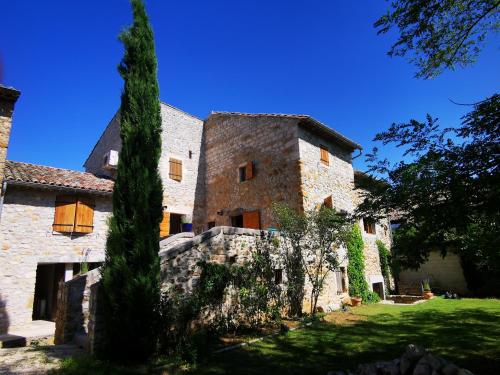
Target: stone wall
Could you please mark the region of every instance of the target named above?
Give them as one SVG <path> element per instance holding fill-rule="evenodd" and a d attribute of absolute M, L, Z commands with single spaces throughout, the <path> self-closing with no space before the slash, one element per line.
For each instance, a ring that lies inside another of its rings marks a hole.
<path fill-rule="evenodd" d="M 372 234 L 365 232 L 364 229 L 363 220 L 361 219 L 358 223 L 360 227 L 364 244 L 365 266 L 365 275 L 368 283 L 371 290 L 373 290 L 373 284 L 376 283 L 384 282 L 381 270 L 378 248 L 376 244 L 376 240 L 381 240 L 390 251 L 392 244 L 392 238 L 389 219 L 385 218 L 375 223 L 376 234 Z M 364 200 L 363 196 L 364 192 L 360 189 L 354 189 L 351 191 L 353 203 L 356 207 Z M 391 277 L 391 287 L 393 287 L 393 282 Z"/>
<path fill-rule="evenodd" d="M 197 189 L 198 181 L 198 170 L 200 166 L 200 162 L 203 127 L 203 121 L 178 109 L 161 102 L 162 134 L 162 151 L 159 163 L 159 168 L 164 190 L 163 204 L 168 212 L 189 215 L 193 215 L 196 193 L 202 194 L 202 189 Z M 121 151 L 121 144 L 118 113 L 113 118 L 103 133 L 84 165 L 86 171 L 99 175 L 112 176 L 113 172 L 102 169 L 102 161 L 105 154 L 110 150 Z M 178 182 L 169 177 L 169 158 L 174 158 L 182 161 L 182 181 Z M 196 199 L 203 200 L 202 196 Z"/>
<path fill-rule="evenodd" d="M 88 328 L 90 316 L 89 306 L 91 294 L 91 287 L 101 280 L 100 268 L 88 272 L 62 284 L 59 288 L 58 295 L 58 307 L 56 319 L 55 344 L 57 345 L 72 342 L 78 334 L 85 336 L 88 334 Z"/>
<path fill-rule="evenodd" d="M 400 285 L 406 285 L 419 284 L 426 278 L 430 279 L 431 288 L 437 290 L 457 292 L 461 295 L 468 295 L 470 292 L 467 286 L 459 256 L 450 251 L 444 259 L 438 251 L 430 253 L 428 260 L 420 266 L 419 270 L 404 270 L 399 273 L 399 281 Z"/>
<path fill-rule="evenodd" d="M 231 226 L 231 216 L 242 214 L 245 211 L 260 210 L 261 229 L 274 226 L 271 209 L 272 203 L 285 201 L 296 209 L 302 209 L 302 198 L 300 190 L 299 153 L 297 134 L 297 120 L 270 116 L 242 116 L 226 114 L 213 114 L 205 122 L 205 191 L 204 212 L 196 218 L 196 227 L 198 232 L 206 230 L 208 222 L 214 222 L 218 226 Z M 250 161 L 254 163 L 254 177 L 244 182 L 239 181 L 239 168 Z"/>
<path fill-rule="evenodd" d="M 16 186 L 9 183 L 4 201 L 0 231 L 0 292 L 6 315 L 1 319 L 9 322 L 10 328 L 22 325 L 32 320 L 37 265 L 41 263 L 81 263 L 84 252 L 88 252 L 87 262 L 102 262 L 104 258 L 104 253 L 107 230 L 107 220 L 111 210 L 111 196 L 94 195 L 90 197 L 95 201 L 94 216 L 94 229 L 92 233 L 84 235 L 74 235 L 64 234 L 51 231 L 54 218 L 56 195 L 61 194 L 71 194 L 71 192 L 48 189 L 39 189 Z"/>
<path fill-rule="evenodd" d="M 20 94 L 20 92 L 12 88 L 7 88 L 0 84 L 0 186 L 1 188 L 4 174 L 4 169 L 8 146 L 9 142 L 12 123 L 12 117 L 15 104 Z"/>
<path fill-rule="evenodd" d="M 172 247 L 163 247 L 160 252 L 162 275 L 162 289 L 174 288 L 180 291 L 190 291 L 196 286 L 202 271 L 196 264 L 200 261 L 243 264 L 250 259 L 252 253 L 256 248 L 264 232 L 252 229 L 228 227 L 216 227 L 183 243 Z M 325 282 L 325 286 L 317 305 L 322 307 L 324 311 L 329 311 L 340 307 L 342 299 L 346 297 L 347 293 L 338 294 L 335 276 L 331 272 Z M 304 300 L 304 311 L 309 312 L 309 295 L 311 287 L 307 281 L 306 286 L 306 296 Z M 286 273 L 283 273 L 283 283 L 286 284 Z M 277 259 L 275 267 L 281 269 Z"/>
<path fill-rule="evenodd" d="M 318 204 L 322 204 L 327 196 L 332 196 L 333 207 L 339 210 L 344 210 L 348 212 L 353 212 L 352 192 L 354 185 L 354 173 L 352 165 L 351 151 L 342 147 L 337 143 L 327 140 L 312 133 L 303 127 L 299 127 L 299 139 L 301 186 L 304 199 L 304 209 L 309 210 L 314 209 Z M 326 165 L 320 161 L 320 145 L 328 147 L 329 153 L 329 165 Z"/>

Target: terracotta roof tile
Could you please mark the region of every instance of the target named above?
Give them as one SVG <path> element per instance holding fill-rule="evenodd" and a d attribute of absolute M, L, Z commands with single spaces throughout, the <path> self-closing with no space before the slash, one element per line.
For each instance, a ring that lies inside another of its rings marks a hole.
<path fill-rule="evenodd" d="M 98 177 L 90 173 L 71 170 L 51 167 L 7 160 L 5 164 L 5 180 L 7 181 L 23 183 L 58 187 L 92 191 L 96 192 L 111 193 L 113 190 L 114 183 L 112 180 Z"/>

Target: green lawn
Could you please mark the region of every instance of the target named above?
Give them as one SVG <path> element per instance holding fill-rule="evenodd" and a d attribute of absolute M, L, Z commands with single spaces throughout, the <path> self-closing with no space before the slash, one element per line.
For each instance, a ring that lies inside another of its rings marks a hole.
<path fill-rule="evenodd" d="M 170 373 L 189 375 L 194 374 L 318 374 L 325 375 L 328 370 L 345 369 L 355 369 L 358 364 L 382 360 L 390 360 L 401 355 L 406 345 L 412 343 L 419 344 L 433 352 L 466 368 L 478 375 L 498 374 L 500 367 L 500 300 L 488 299 L 447 300 L 438 298 L 421 304 L 412 306 L 373 305 L 356 308 L 347 313 L 334 313 L 327 317 L 331 322 L 317 323 L 310 327 L 291 332 L 285 335 L 275 336 L 243 348 L 212 356 L 207 362 L 185 371 L 170 371 Z M 68 375 L 85 374 L 134 374 L 138 372 L 132 368 L 118 368 L 107 364 L 86 359 L 67 360 L 62 369 L 55 373 Z"/>
<path fill-rule="evenodd" d="M 194 374 L 319 374 L 324 375 L 329 370 L 355 368 L 357 364 L 381 360 L 388 360 L 398 357 L 403 351 L 406 344 L 413 343 L 420 344 L 434 353 L 453 361 L 477 374 L 498 374 L 500 367 L 500 300 L 480 300 L 476 299 L 448 300 L 438 298 L 425 303 L 411 306 L 371 305 L 353 309 L 350 317 L 354 321 L 349 324 L 319 323 L 309 328 L 295 331 L 283 336 L 274 337 L 245 348 L 213 356 L 207 363 L 201 364 L 190 372 Z"/>

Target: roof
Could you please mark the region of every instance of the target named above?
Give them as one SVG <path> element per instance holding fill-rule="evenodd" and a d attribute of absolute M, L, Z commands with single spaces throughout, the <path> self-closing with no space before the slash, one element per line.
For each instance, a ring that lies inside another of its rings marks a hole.
<path fill-rule="evenodd" d="M 210 115 L 246 116 L 244 117 L 267 117 L 286 118 L 297 119 L 311 130 L 318 132 L 323 136 L 332 138 L 337 141 L 354 150 L 357 149 L 361 150 L 362 149 L 361 145 L 353 141 L 319 121 L 308 115 L 300 114 L 288 114 L 266 113 L 249 113 L 233 112 L 213 111 Z"/>
<path fill-rule="evenodd" d="M 7 160 L 5 164 L 4 180 L 14 184 L 27 185 L 36 185 L 48 187 L 66 188 L 76 190 L 80 190 L 97 193 L 112 193 L 114 184 L 112 180 L 98 177 L 90 173 L 71 170 L 51 167 Z"/>

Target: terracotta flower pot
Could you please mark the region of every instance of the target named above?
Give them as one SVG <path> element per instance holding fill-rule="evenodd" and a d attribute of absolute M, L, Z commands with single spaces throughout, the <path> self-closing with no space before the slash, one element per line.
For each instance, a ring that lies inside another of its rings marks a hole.
<path fill-rule="evenodd" d="M 360 306 L 362 303 L 362 298 L 360 297 L 351 297 L 351 303 L 353 307 Z"/>
<path fill-rule="evenodd" d="M 424 291 L 423 294 L 424 299 L 430 299 L 435 295 L 430 291 Z"/>

